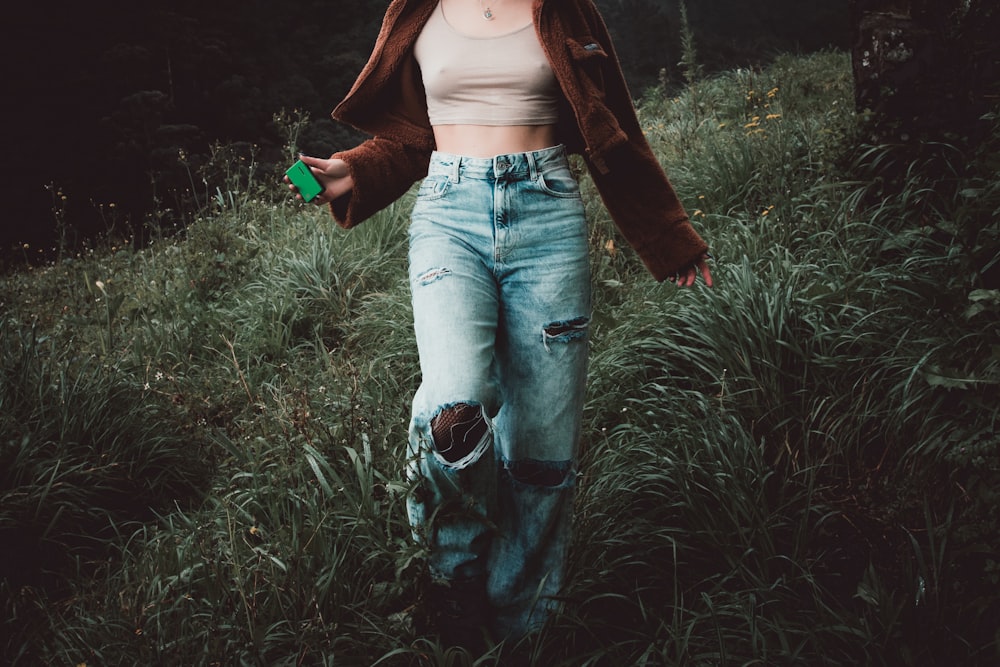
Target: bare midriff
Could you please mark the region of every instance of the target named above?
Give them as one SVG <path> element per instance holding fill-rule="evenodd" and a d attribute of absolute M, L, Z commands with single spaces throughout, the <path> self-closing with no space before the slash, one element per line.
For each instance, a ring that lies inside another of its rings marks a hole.
<path fill-rule="evenodd" d="M 497 155 L 533 151 L 550 147 L 556 144 L 555 125 L 506 126 L 461 125 L 438 125 L 433 128 L 437 150 L 442 152 L 473 157 L 492 157 Z"/>

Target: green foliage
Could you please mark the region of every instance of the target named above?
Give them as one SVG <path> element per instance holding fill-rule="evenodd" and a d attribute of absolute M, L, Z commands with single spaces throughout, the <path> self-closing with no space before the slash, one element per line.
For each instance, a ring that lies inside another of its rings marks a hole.
<path fill-rule="evenodd" d="M 687 4 L 682 0 L 679 5 L 680 19 L 680 39 L 682 55 L 679 65 L 688 84 L 692 83 L 701 77 L 703 68 L 698 61 L 693 31 L 688 18 Z"/>
<path fill-rule="evenodd" d="M 88 578 L 114 556 L 123 540 L 155 517 L 155 513 L 187 505 L 206 489 L 212 474 L 212 458 L 205 458 L 208 449 L 195 430 L 185 427 L 173 406 L 137 385 L 135 374 L 121 367 L 107 366 L 98 357 L 75 350 L 59 350 L 55 341 L 35 327 L 21 327 L 6 321 L 0 323 L 0 504 L 0 536 L 4 544 L 4 556 L 0 565 L 0 594 L 4 595 L 7 626 L 16 628 L 33 622 L 39 614 L 28 602 L 35 594 L 55 601 L 66 595 L 78 578 Z M 2 654 L 13 657 L 25 649 L 19 633 L 7 634 Z"/>
<path fill-rule="evenodd" d="M 652 282 L 616 231 L 585 176 L 596 308 L 576 529 L 565 608 L 523 652 L 525 663 L 541 665 L 844 665 L 994 664 L 999 655 L 993 620 L 1000 611 L 997 524 L 1000 300 L 996 285 L 998 177 L 994 138 L 975 155 L 962 156 L 950 147 L 858 146 L 846 56 L 823 53 L 700 79 L 675 98 L 651 90 L 640 107 L 643 128 L 715 254 L 713 289 L 678 290 Z M 34 579 L 9 567 L 0 586 L 7 664 L 505 664 L 498 648 L 477 659 L 418 635 L 414 627 L 424 555 L 409 540 L 402 469 L 409 401 L 420 377 L 410 326 L 405 240 L 411 194 L 350 233 L 336 229 L 326 212 L 266 197 L 240 170 L 183 233 L 138 249 L 130 245 L 90 252 L 5 277 L 0 285 L 0 417 L 3 421 L 1 527 L 21 562 L 49 553 Z"/>

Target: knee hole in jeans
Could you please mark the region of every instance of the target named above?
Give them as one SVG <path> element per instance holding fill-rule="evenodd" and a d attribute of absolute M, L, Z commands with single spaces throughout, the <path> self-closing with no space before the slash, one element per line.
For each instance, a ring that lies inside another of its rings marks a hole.
<path fill-rule="evenodd" d="M 470 454 L 476 447 L 488 431 L 488 425 L 482 413 L 482 408 L 464 403 L 459 403 L 442 410 L 431 420 L 431 428 L 435 449 L 448 463 L 456 463 Z"/>
<path fill-rule="evenodd" d="M 569 465 L 553 465 L 545 462 L 530 460 L 508 462 L 507 468 L 512 478 L 523 484 L 546 487 L 557 487 L 564 483 L 571 469 Z"/>

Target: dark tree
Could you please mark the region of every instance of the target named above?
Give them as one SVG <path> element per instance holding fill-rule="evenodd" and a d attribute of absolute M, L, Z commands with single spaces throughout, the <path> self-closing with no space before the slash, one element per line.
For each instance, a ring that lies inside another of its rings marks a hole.
<path fill-rule="evenodd" d="M 870 115 L 865 139 L 878 147 L 856 166 L 876 185 L 870 193 L 874 198 L 890 197 L 906 188 L 921 192 L 907 206 L 902 219 L 920 227 L 939 247 L 960 250 L 952 277 L 963 287 L 995 289 L 1000 285 L 1000 221 L 995 214 L 1000 202 L 1000 161 L 1000 39 L 1000 5 L 994 0 L 851 0 L 856 106 Z"/>
<path fill-rule="evenodd" d="M 979 118 L 1000 100 L 1000 8 L 994 0 L 851 0 L 852 54 L 858 109 L 871 111 L 875 118 L 874 131 L 882 138 L 906 141 L 910 139 L 943 139 L 973 141 L 985 130 Z"/>

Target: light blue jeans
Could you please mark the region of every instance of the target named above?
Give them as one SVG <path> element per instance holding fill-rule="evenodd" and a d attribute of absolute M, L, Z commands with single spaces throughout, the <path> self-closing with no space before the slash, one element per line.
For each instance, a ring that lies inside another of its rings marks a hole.
<path fill-rule="evenodd" d="M 586 375 L 591 308 L 586 221 L 579 190 L 561 146 L 536 151 L 478 159 L 434 152 L 415 205 L 410 228 L 409 275 L 422 380 L 413 400 L 407 475 L 415 487 L 407 506 L 415 538 L 427 548 L 432 575 L 447 581 L 485 578 L 496 638 L 521 636 L 540 626 L 554 606 L 562 583 L 571 522 Z M 485 426 L 471 451 L 459 460 L 448 459 L 437 449 L 431 423 L 441 412 L 458 405 L 474 406 Z"/>

